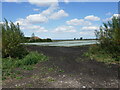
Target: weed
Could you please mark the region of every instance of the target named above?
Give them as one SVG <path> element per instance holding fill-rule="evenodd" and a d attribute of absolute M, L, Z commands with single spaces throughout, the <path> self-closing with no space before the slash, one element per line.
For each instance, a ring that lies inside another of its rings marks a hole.
<path fill-rule="evenodd" d="M 16 79 L 19 79 L 17 80 L 24 78 L 22 77 L 17 76 Z"/>
<path fill-rule="evenodd" d="M 53 69 L 55 68 L 48 68 L 48 72 L 49 70 L 50 72 L 55 70 Z"/>
<path fill-rule="evenodd" d="M 64 72 L 64 70 L 59 70 L 59 72 Z"/>

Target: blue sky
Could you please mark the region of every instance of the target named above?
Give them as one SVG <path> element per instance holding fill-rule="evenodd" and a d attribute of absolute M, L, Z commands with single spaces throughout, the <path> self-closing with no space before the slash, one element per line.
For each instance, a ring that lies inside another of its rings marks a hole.
<path fill-rule="evenodd" d="M 83 37 L 84 38 L 95 38 L 94 31 L 95 29 L 99 29 L 99 26 L 102 25 L 102 22 L 105 22 L 111 19 L 112 16 L 118 14 L 118 3 L 116 2 L 66 2 L 46 3 L 40 3 L 42 2 L 37 3 L 31 2 L 3 2 L 2 5 L 2 19 L 5 18 L 12 21 L 16 24 L 18 21 L 20 24 L 21 30 L 24 32 L 25 36 L 31 36 L 32 33 L 35 33 L 35 35 L 40 37 L 41 38 L 63 39 L 70 39 Z"/>

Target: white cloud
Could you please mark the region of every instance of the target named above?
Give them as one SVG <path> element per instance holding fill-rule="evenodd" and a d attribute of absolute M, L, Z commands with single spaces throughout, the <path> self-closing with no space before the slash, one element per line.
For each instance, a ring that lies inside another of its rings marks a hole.
<path fill-rule="evenodd" d="M 116 17 L 120 18 L 120 14 L 113 14 L 112 18 L 113 16 Z"/>
<path fill-rule="evenodd" d="M 109 13 L 107 13 L 105 14 L 109 16 L 113 14 L 111 12 L 107 12 Z"/>
<path fill-rule="evenodd" d="M 56 5 L 52 5 L 47 9 L 45 10 L 40 13 L 36 14 L 32 14 L 25 17 L 27 18 L 19 18 L 15 23 L 15 24 L 19 23 L 20 24 L 21 30 L 28 30 L 36 32 L 47 32 L 49 31 L 45 29 L 45 28 L 38 25 L 34 25 L 37 24 L 46 23 L 47 22 L 51 19 L 60 19 L 60 18 L 68 16 L 68 14 L 63 10 L 61 10 L 57 11 L 59 7 Z M 64 30 L 67 32 L 74 32 L 74 30 L 70 30 L 71 31 Z M 72 28 L 70 27 L 68 28 L 68 29 Z M 53 17 L 54 16 L 54 18 L 50 18 Z M 67 26 L 66 28 L 67 30 Z"/>
<path fill-rule="evenodd" d="M 80 36 L 88 38 L 89 37 L 93 38 L 94 36 L 95 38 L 95 34 L 94 31 L 88 31 L 86 32 L 83 31 L 79 32 Z"/>
<path fill-rule="evenodd" d="M 49 8 L 41 12 L 41 13 L 29 15 L 24 19 L 20 19 L 16 22 L 18 22 L 22 25 L 30 23 L 31 24 L 35 24 L 40 23 L 38 24 L 43 23 L 44 23 L 48 21 L 49 19 L 49 15 L 51 15 L 54 11 L 55 10 L 57 9 L 55 7 L 57 6 L 50 6 Z"/>
<path fill-rule="evenodd" d="M 52 5 L 47 9 L 45 10 L 40 13 L 36 14 L 32 14 L 25 17 L 27 18 L 23 19 L 19 19 L 18 22 L 23 25 L 24 24 L 28 23 L 27 24 L 29 23 L 32 24 L 36 24 L 45 23 L 49 21 L 51 19 L 60 19 L 60 18 L 68 16 L 68 14 L 63 10 L 62 10 L 57 11 L 57 9 L 60 8 L 56 5 Z M 57 12 L 55 12 L 56 10 Z"/>
<path fill-rule="evenodd" d="M 119 2 L 119 0 L 1 0 L 4 2 L 9 1 L 9 2 L 13 1 L 24 2 L 28 1 L 33 2 L 37 2 L 35 3 L 40 2 L 46 2 L 44 1 L 52 2 L 57 1 L 62 2 L 66 2 L 64 3 L 69 2 L 74 2 L 72 1 L 77 2 Z M 42 3 L 42 5 L 43 5 L 43 4 Z"/>
<path fill-rule="evenodd" d="M 111 16 L 110 18 L 103 19 L 102 21 L 104 22 L 111 21 L 112 20 Z"/>
<path fill-rule="evenodd" d="M 109 18 L 107 18 L 101 21 L 105 22 L 110 21 L 111 21 L 113 17 L 115 17 L 120 18 L 120 14 L 114 14 Z"/>
<path fill-rule="evenodd" d="M 68 16 L 68 12 L 67 14 L 64 10 L 60 10 L 57 12 L 53 13 L 50 17 L 50 19 L 59 19 L 63 17 L 67 17 Z"/>
<path fill-rule="evenodd" d="M 64 0 L 65 3 L 69 3 L 71 1 L 67 0 Z"/>
<path fill-rule="evenodd" d="M 29 25 L 23 25 L 19 28 L 22 30 L 27 30 L 37 32 L 48 32 L 48 30 L 47 30 L 43 27 L 36 25 L 31 25 L 33 24 Z"/>
<path fill-rule="evenodd" d="M 54 11 L 60 8 L 59 7 L 58 5 L 52 5 L 47 9 L 45 10 L 40 14 L 45 15 L 49 15 L 53 14 Z"/>
<path fill-rule="evenodd" d="M 39 32 L 37 33 L 42 32 L 48 32 L 48 30 L 47 30 L 43 27 L 40 28 L 34 32 Z"/>
<path fill-rule="evenodd" d="M 100 28 L 96 26 L 89 26 L 87 27 L 83 27 L 80 29 L 85 30 L 96 30 Z"/>
<path fill-rule="evenodd" d="M 20 0 L 2 0 L 2 2 L 23 2 Z"/>
<path fill-rule="evenodd" d="M 53 32 L 76 32 L 76 31 L 75 27 L 71 26 L 60 26 L 56 28 L 55 28 Z"/>
<path fill-rule="evenodd" d="M 34 8 L 33 11 L 40 11 L 40 9 L 36 8 Z"/>
<path fill-rule="evenodd" d="M 92 15 L 88 15 L 90 16 L 86 16 L 84 19 L 90 20 L 93 21 L 99 21 L 101 19 L 99 17 Z"/>
<path fill-rule="evenodd" d="M 4 24 L 4 22 L 0 22 L 0 24 Z"/>
<path fill-rule="evenodd" d="M 34 25 L 31 23 L 26 19 L 18 19 L 15 23 L 15 24 L 19 23 L 20 25 L 20 29 L 23 30 L 28 30 L 36 32 L 45 32 L 49 31 L 45 29 L 45 28 L 38 25 Z"/>
<path fill-rule="evenodd" d="M 20 18 L 16 21 L 15 20 L 15 24 L 19 23 L 20 27 L 22 25 L 30 25 L 30 24 L 26 19 Z"/>
<path fill-rule="evenodd" d="M 83 19 L 73 19 L 69 21 L 67 21 L 65 22 L 69 25 L 91 25 L 91 22 L 87 21 L 86 21 Z"/>
<path fill-rule="evenodd" d="M 58 4 L 58 0 L 28 0 L 29 3 L 39 6 L 50 6 L 54 4 Z"/>
<path fill-rule="evenodd" d="M 29 22 L 34 24 L 35 23 L 44 23 L 48 21 L 48 18 L 47 17 L 40 14 L 32 14 L 34 15 L 30 15 L 26 17 L 26 20 Z"/>

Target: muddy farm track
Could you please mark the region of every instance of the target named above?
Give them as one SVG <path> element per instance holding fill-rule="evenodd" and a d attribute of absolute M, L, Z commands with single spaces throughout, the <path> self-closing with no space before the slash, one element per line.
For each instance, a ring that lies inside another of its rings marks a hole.
<path fill-rule="evenodd" d="M 23 87 L 30 88 L 118 88 L 118 66 L 116 65 L 107 65 L 103 63 L 101 63 L 91 59 L 84 56 L 83 57 L 83 53 L 84 53 L 88 50 L 89 46 L 73 47 L 58 47 L 40 46 L 27 46 L 28 50 L 31 51 L 36 51 L 45 55 L 49 57 L 49 60 L 41 63 L 36 64 L 34 69 L 29 71 L 22 71 L 21 75 L 25 78 L 18 80 L 15 79 L 11 80 L 5 80 L 3 83 L 3 87 L 14 88 L 19 88 Z"/>

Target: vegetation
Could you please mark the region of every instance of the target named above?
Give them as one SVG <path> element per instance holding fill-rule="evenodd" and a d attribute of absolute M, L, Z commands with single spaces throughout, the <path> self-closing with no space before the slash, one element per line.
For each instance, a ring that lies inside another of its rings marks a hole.
<path fill-rule="evenodd" d="M 42 62 L 47 60 L 47 57 L 42 54 L 40 54 L 36 52 L 29 52 L 28 54 L 28 52 L 24 45 L 20 44 L 24 42 L 25 42 L 25 38 L 23 33 L 21 31 L 19 27 L 19 26 L 18 22 L 16 26 L 13 22 L 8 23 L 8 22 L 5 18 L 5 20 L 4 24 L 1 24 L 2 30 L 2 42 L 1 41 L 0 43 L 2 43 L 2 77 L 3 80 L 7 78 L 13 78 L 20 79 L 22 78 L 16 75 L 20 73 L 19 71 L 15 71 L 16 68 L 20 68 L 28 70 L 32 70 L 33 69 L 33 65 L 39 62 Z"/>
<path fill-rule="evenodd" d="M 94 58 L 100 61 L 110 63 L 118 63 L 120 59 L 120 18 L 116 17 L 114 17 L 113 16 L 112 21 L 108 21 L 107 23 L 103 23 L 103 26 L 101 26 L 99 31 L 96 30 L 95 32 L 96 36 L 99 41 L 99 44 L 95 45 L 92 45 L 92 47 L 90 47 L 90 51 L 86 54 L 92 58 Z"/>
<path fill-rule="evenodd" d="M 38 42 L 51 42 L 53 41 L 49 38 L 45 39 L 42 39 L 38 37 L 37 38 L 33 32 L 31 36 L 32 37 L 23 37 L 25 38 L 25 42 L 29 43 Z"/>
<path fill-rule="evenodd" d="M 23 43 L 24 41 L 24 35 L 20 30 L 18 22 L 16 26 L 13 22 L 8 23 L 8 22 L 5 18 L 5 22 L 6 23 L 2 24 L 2 57 L 5 57 L 3 58 L 8 57 L 19 58 L 23 58 L 27 53 L 27 51 L 23 45 L 20 44 Z"/>
<path fill-rule="evenodd" d="M 10 78 L 14 76 L 15 77 L 17 77 L 18 72 L 14 70 L 17 68 L 21 68 L 27 70 L 32 70 L 33 67 L 31 66 L 39 62 L 42 62 L 48 60 L 48 59 L 45 55 L 37 53 L 38 52 L 31 52 L 23 58 L 22 59 L 8 58 L 3 58 L 2 62 L 3 66 L 2 77 L 3 75 L 3 80 L 7 78 Z"/>
<path fill-rule="evenodd" d="M 83 40 L 83 37 L 80 37 L 80 39 L 78 38 L 74 38 L 74 40 Z"/>
<path fill-rule="evenodd" d="M 45 39 L 33 39 L 29 40 L 30 43 L 35 42 L 51 42 L 53 41 L 49 38 Z"/>

